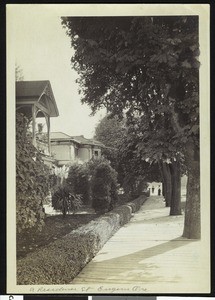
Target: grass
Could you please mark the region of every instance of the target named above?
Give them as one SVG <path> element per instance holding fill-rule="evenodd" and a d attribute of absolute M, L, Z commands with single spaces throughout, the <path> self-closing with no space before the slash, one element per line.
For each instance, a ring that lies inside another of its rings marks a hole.
<path fill-rule="evenodd" d="M 92 212 L 87 208 L 88 214 L 70 214 L 63 218 L 62 214 L 54 215 L 50 215 L 46 217 L 45 222 L 43 229 L 39 232 L 34 229 L 25 230 L 22 234 L 17 234 L 17 259 L 25 257 L 29 253 L 34 252 L 38 249 L 49 244 L 54 241 L 61 238 L 67 234 L 81 226 L 86 224 L 100 216 L 100 214 L 94 214 L 91 208 Z M 124 195 L 119 195 L 119 201 L 117 204 L 117 206 L 124 204 L 129 201 L 128 197 Z"/>
<path fill-rule="evenodd" d="M 58 215 L 48 216 L 45 220 L 45 225 L 40 233 L 34 229 L 26 230 L 21 234 L 17 234 L 17 259 L 24 257 L 29 253 L 34 252 L 38 249 L 49 244 L 54 241 L 61 238 L 72 231 L 88 223 L 101 215 L 99 214 L 87 213 L 89 214 L 70 214 L 63 218 L 62 214 Z M 132 199 L 125 195 L 119 195 L 119 200 L 117 206 L 125 204 Z M 186 209 L 185 208 L 185 203 L 186 202 L 182 201 L 182 210 Z"/>
<path fill-rule="evenodd" d="M 98 217 L 100 215 L 92 214 L 70 214 L 72 215 L 67 215 L 64 219 L 62 215 L 48 216 L 45 220 L 45 225 L 40 233 L 34 229 L 27 230 L 21 234 L 17 234 L 17 258 L 25 257 L 29 253 L 34 252 L 38 249 L 64 236 L 73 230 L 83 225 L 88 223 L 92 220 Z"/>
<path fill-rule="evenodd" d="M 86 210 L 89 213 L 84 213 L 68 214 L 64 219 L 62 214 L 54 215 L 48 215 L 45 220 L 45 224 L 41 232 L 39 232 L 32 228 L 32 229 L 25 230 L 22 234 L 17 234 L 17 259 L 23 258 L 29 253 L 35 252 L 38 249 L 44 246 L 48 245 L 52 242 L 63 237 L 72 231 L 82 226 L 99 217 L 100 215 L 99 213 L 95 214 L 93 209 L 89 209 L 89 207 L 85 208 L 79 211 L 81 212 Z M 131 201 L 131 197 L 125 194 L 120 195 L 118 200 L 117 207 L 127 203 Z"/>
<path fill-rule="evenodd" d="M 27 256 L 17 260 L 17 284 L 35 285 L 36 284 L 69 284 L 85 266 L 98 252 L 107 241 L 119 228 L 130 220 L 132 214 L 132 210 L 137 211 L 146 198 L 140 198 L 135 200 L 131 208 L 131 203 L 123 206 L 118 206 L 111 211 L 103 215 L 84 215 L 80 214 L 73 215 L 69 215 L 64 219 L 60 216 L 49 217 L 46 221 L 46 225 L 41 233 L 45 246 L 35 250 L 33 253 L 29 253 Z M 54 238 L 55 240 L 47 245 L 47 241 L 45 237 L 49 238 L 49 242 Z M 75 230 L 71 230 L 71 226 L 68 226 L 72 221 L 73 229 L 77 226 Z M 69 229 L 69 234 L 65 235 L 66 231 L 65 226 Z M 78 222 L 78 225 L 73 223 L 75 217 Z M 38 238 L 34 234 L 33 242 Z M 91 220 L 93 221 L 88 224 L 84 225 L 82 224 L 87 223 Z M 32 239 L 29 232 L 27 237 Z M 50 234 L 50 227 L 52 227 L 51 232 L 52 238 Z M 56 233 L 60 234 L 59 239 Z"/>

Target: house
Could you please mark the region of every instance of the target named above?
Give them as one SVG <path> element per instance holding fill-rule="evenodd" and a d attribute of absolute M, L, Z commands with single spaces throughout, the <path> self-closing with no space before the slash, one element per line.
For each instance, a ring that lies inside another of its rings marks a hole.
<path fill-rule="evenodd" d="M 50 128 L 50 118 L 59 116 L 59 114 L 57 106 L 51 86 L 50 82 L 47 80 L 42 81 L 20 81 L 16 82 L 16 111 L 22 113 L 27 116 L 31 120 L 28 133 L 32 138 L 32 142 L 35 147 L 42 153 L 42 157 L 46 165 L 52 166 L 55 161 L 51 156 Z M 46 131 L 43 128 L 43 124 L 45 120 Z M 41 122 L 41 117 L 43 121 Z"/>
<path fill-rule="evenodd" d="M 152 196 L 162 196 L 163 186 L 161 182 L 150 182 L 149 184 L 148 182 L 148 187 L 149 195 Z"/>
<path fill-rule="evenodd" d="M 76 162 L 81 164 L 88 161 L 93 158 L 97 158 L 101 157 L 101 149 L 105 146 L 99 142 L 92 139 L 86 139 L 83 135 L 79 136 L 71 136 L 61 132 L 51 132 L 51 152 L 55 159 L 56 159 L 59 166 L 66 165 Z"/>

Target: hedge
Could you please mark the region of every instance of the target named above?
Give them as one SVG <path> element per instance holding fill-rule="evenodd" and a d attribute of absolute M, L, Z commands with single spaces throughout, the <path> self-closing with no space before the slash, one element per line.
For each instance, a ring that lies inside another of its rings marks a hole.
<path fill-rule="evenodd" d="M 17 261 L 17 284 L 27 285 L 60 284 L 67 284 L 71 282 L 85 266 L 97 253 L 114 233 L 122 226 L 129 221 L 133 213 L 139 209 L 146 199 L 146 197 L 142 196 L 127 204 L 116 208 L 110 212 L 103 215 L 83 226 L 71 232 L 62 238 L 44 247 L 33 253 L 28 254 L 25 258 L 22 258 Z"/>

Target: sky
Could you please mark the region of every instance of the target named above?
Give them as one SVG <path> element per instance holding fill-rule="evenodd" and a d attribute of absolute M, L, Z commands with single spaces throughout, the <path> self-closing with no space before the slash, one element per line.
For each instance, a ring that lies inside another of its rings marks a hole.
<path fill-rule="evenodd" d="M 14 58 L 14 70 L 15 68 L 15 61 L 23 70 L 24 80 L 48 80 L 50 81 L 60 114 L 59 117 L 51 118 L 51 131 L 61 131 L 70 135 L 83 135 L 89 139 L 93 136 L 95 127 L 99 121 L 105 114 L 105 110 L 98 112 L 95 117 L 90 117 L 91 109 L 86 105 L 81 105 L 78 90 L 78 85 L 74 82 L 78 76 L 71 66 L 70 62 L 73 51 L 70 46 L 70 39 L 61 25 L 61 16 L 80 16 L 109 15 L 113 16 L 124 15 L 172 15 L 177 8 L 177 14 L 184 15 L 192 14 L 200 16 L 200 38 L 202 47 L 201 52 L 202 57 L 208 58 L 209 35 L 205 36 L 205 32 L 209 32 L 208 13 L 210 7 L 202 7 L 202 5 L 175 5 L 174 10 L 172 5 L 166 4 L 161 5 L 133 4 L 128 5 L 98 4 L 59 5 L 45 4 L 13 4 L 7 6 L 7 59 L 10 66 Z M 200 93 L 202 99 L 208 97 L 207 90 L 210 86 L 208 81 L 205 89 L 201 88 Z M 209 63 L 206 62 L 201 68 L 202 74 L 206 73 Z M 205 109 L 209 109 L 204 104 Z M 207 115 L 206 111 L 203 115 Z"/>
<path fill-rule="evenodd" d="M 71 68 L 70 59 L 73 54 L 73 50 L 70 45 L 70 38 L 66 35 L 66 31 L 61 25 L 60 15 L 55 10 L 51 13 L 45 9 L 40 11 L 38 15 L 38 10 L 24 10 L 18 10 L 15 18 L 13 18 L 13 33 L 14 39 L 13 43 L 15 51 L 15 62 L 23 71 L 24 80 L 49 80 L 51 84 L 59 112 L 59 116 L 51 118 L 51 131 L 60 131 L 72 135 L 83 135 L 87 138 L 92 138 L 94 134 L 94 130 L 99 121 L 105 114 L 105 110 L 101 110 L 94 116 L 89 116 L 91 112 L 90 107 L 85 104 L 81 104 L 78 92 L 78 85 L 74 82 L 79 75 Z"/>

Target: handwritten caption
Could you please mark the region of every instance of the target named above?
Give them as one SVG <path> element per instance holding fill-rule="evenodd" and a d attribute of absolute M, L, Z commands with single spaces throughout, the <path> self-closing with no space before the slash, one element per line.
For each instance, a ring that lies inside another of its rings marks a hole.
<path fill-rule="evenodd" d="M 29 292 L 32 293 L 89 293 L 87 294 L 94 293 L 109 293 L 107 294 L 116 293 L 143 293 L 147 292 L 147 288 L 138 285 L 126 287 L 110 287 L 104 286 L 100 285 L 102 286 L 89 286 L 71 287 L 69 286 L 65 287 L 61 286 L 55 287 L 43 287 L 45 286 L 39 287 L 30 287 Z"/>

